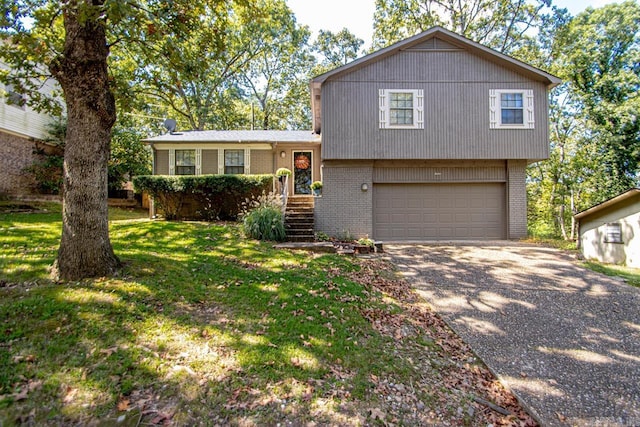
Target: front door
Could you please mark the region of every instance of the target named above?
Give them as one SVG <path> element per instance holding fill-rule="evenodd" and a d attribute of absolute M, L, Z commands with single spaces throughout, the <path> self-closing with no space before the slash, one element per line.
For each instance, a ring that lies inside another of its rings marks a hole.
<path fill-rule="evenodd" d="M 312 152 L 308 151 L 303 151 L 299 152 L 293 151 L 294 171 L 294 194 L 311 194 L 310 186 L 312 182 Z"/>

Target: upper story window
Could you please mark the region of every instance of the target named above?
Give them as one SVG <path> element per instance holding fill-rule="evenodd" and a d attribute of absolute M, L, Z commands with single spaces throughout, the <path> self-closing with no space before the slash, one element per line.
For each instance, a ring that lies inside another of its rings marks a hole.
<path fill-rule="evenodd" d="M 245 169 L 244 158 L 244 150 L 240 149 L 241 150 L 224 150 L 224 174 L 243 174 Z"/>
<path fill-rule="evenodd" d="M 5 88 L 6 93 L 5 96 L 5 103 L 12 106 L 20 109 L 25 111 L 26 101 L 26 97 L 21 93 L 15 91 L 12 85 L 6 85 Z"/>
<path fill-rule="evenodd" d="M 605 238 L 605 243 L 623 243 L 622 238 L 621 223 L 606 223 Z"/>
<path fill-rule="evenodd" d="M 423 90 L 419 89 L 379 89 L 379 128 L 404 129 L 420 129 L 424 128 L 423 112 Z"/>
<path fill-rule="evenodd" d="M 533 90 L 518 90 L 506 89 L 504 90 L 490 90 L 490 127 L 493 129 L 534 129 Z"/>
<path fill-rule="evenodd" d="M 195 150 L 175 150 L 175 175 L 195 175 L 196 169 L 196 155 Z"/>

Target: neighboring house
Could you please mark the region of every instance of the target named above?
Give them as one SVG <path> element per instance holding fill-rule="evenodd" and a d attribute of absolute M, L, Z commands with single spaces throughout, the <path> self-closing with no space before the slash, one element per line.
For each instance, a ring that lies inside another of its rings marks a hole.
<path fill-rule="evenodd" d="M 144 140 L 153 149 L 153 173 L 160 175 L 242 174 L 273 174 L 280 168 L 286 168 L 292 171 L 293 176 L 289 180 L 289 195 L 307 195 L 311 193 L 309 186 L 314 180 L 320 180 L 320 136 L 307 131 L 247 130 L 229 130 L 227 131 L 198 131 L 176 132 Z"/>
<path fill-rule="evenodd" d="M 633 188 L 624 193 L 579 213 L 574 216 L 578 223 L 579 245 L 585 258 L 597 260 L 601 262 L 615 264 L 624 264 L 631 267 L 640 268 L 640 188 Z"/>
<path fill-rule="evenodd" d="M 31 192 L 33 183 L 32 178 L 24 169 L 32 165 L 38 157 L 34 152 L 37 147 L 46 151 L 49 147 L 39 142 L 47 136 L 47 124 L 51 121 L 51 117 L 46 114 L 36 112 L 26 104 L 26 97 L 22 94 L 18 93 L 11 87 L 0 84 L 0 194 L 23 194 Z M 47 83 L 42 90 L 51 90 L 52 84 Z M 7 69 L 4 65 L 0 63 L 0 68 Z"/>
<path fill-rule="evenodd" d="M 306 184 L 316 180 L 323 180 L 322 197 L 315 198 L 315 229 L 336 236 L 370 237 L 382 241 L 461 240 L 516 239 L 527 235 L 526 164 L 548 158 L 548 90 L 561 82 L 556 77 L 441 28 L 436 27 L 319 76 L 310 82 L 314 132 L 242 131 L 186 132 L 181 135 L 166 135 L 147 140 L 154 149 L 154 174 L 241 172 L 250 173 L 272 172 L 283 166 L 294 170 L 294 178 L 304 172 L 305 187 L 291 189 L 292 194 L 309 193 Z M 310 173 L 296 168 L 296 156 L 309 152 Z"/>

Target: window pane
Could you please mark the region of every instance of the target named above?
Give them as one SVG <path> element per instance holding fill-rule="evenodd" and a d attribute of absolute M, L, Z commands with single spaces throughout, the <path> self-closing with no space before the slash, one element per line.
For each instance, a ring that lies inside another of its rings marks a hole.
<path fill-rule="evenodd" d="M 413 93 L 390 93 L 390 108 L 413 108 Z"/>
<path fill-rule="evenodd" d="M 605 242 L 610 243 L 622 243 L 621 229 L 621 225 L 618 223 L 610 223 L 606 225 L 606 231 Z"/>
<path fill-rule="evenodd" d="M 175 150 L 175 162 L 176 166 L 191 166 L 195 167 L 195 150 Z"/>
<path fill-rule="evenodd" d="M 413 125 L 413 93 L 390 93 L 390 107 L 389 112 L 391 125 Z"/>
<path fill-rule="evenodd" d="M 195 175 L 195 166 L 176 166 L 175 170 L 175 174 L 178 175 Z"/>
<path fill-rule="evenodd" d="M 522 93 L 501 93 L 501 108 L 523 108 L 523 98 Z"/>
<path fill-rule="evenodd" d="M 502 115 L 501 124 L 524 124 L 523 117 L 523 109 L 506 109 L 502 108 Z"/>
<path fill-rule="evenodd" d="M 244 166 L 225 166 L 225 174 L 244 174 Z"/>
<path fill-rule="evenodd" d="M 225 174 L 244 174 L 244 150 L 225 150 L 224 154 L 225 156 Z"/>

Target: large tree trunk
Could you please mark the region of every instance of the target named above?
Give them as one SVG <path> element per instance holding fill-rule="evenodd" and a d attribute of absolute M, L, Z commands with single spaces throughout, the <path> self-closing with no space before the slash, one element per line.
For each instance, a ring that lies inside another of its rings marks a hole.
<path fill-rule="evenodd" d="M 111 130 L 116 118 L 115 101 L 109 87 L 107 61 L 109 51 L 106 40 L 105 21 L 98 11 L 104 0 L 70 0 L 64 9 L 65 41 L 64 53 L 49 67 L 63 89 L 67 108 L 68 122 L 64 160 L 63 225 L 61 242 L 53 272 L 54 277 L 64 280 L 76 280 L 88 277 L 106 276 L 112 274 L 120 265 L 112 249 L 109 237 L 107 199 L 107 165 L 110 149 Z"/>

